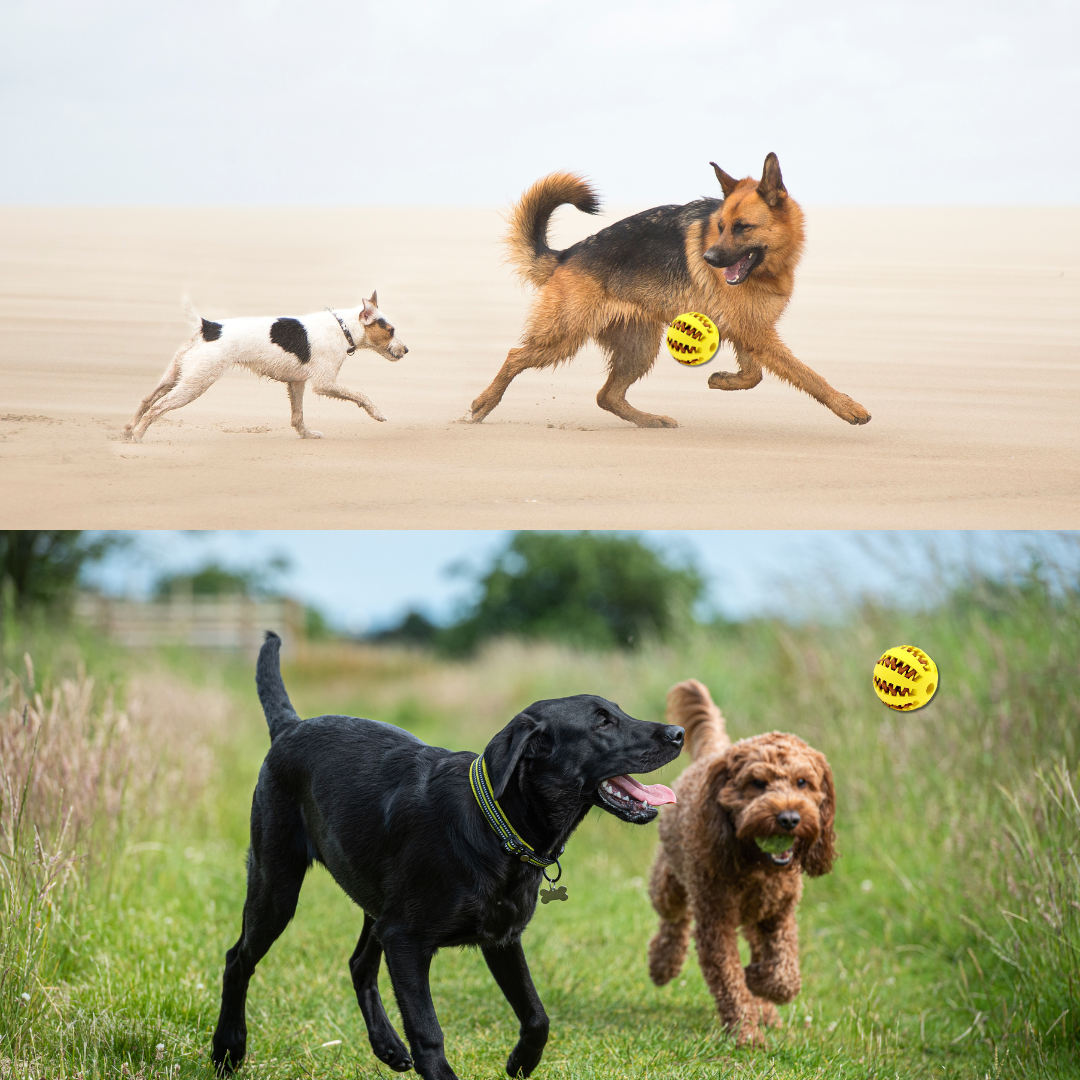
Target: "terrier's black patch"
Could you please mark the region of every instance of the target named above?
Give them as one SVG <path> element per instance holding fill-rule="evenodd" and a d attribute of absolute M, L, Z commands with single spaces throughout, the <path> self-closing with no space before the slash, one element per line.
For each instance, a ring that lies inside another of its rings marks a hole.
<path fill-rule="evenodd" d="M 222 330 L 222 324 L 208 320 L 204 318 L 201 321 L 201 333 L 204 341 L 211 342 L 220 338 Z"/>
<path fill-rule="evenodd" d="M 270 340 L 286 351 L 294 354 L 302 364 L 310 361 L 310 346 L 305 328 L 301 322 L 294 318 L 280 317 L 272 325 L 270 333 Z"/>

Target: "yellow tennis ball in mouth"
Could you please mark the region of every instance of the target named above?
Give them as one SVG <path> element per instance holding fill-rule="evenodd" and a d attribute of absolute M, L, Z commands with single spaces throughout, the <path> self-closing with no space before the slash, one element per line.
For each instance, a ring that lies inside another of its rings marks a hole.
<path fill-rule="evenodd" d="M 714 322 L 706 316 L 697 312 L 689 312 L 680 315 L 670 323 L 666 336 L 667 346 L 672 356 L 680 363 L 686 366 L 697 366 L 705 364 L 711 360 L 719 347 L 720 337 L 719 331 Z"/>
<path fill-rule="evenodd" d="M 873 672 L 873 683 L 876 694 L 887 706 L 897 711 L 912 711 L 926 706 L 936 693 L 939 683 L 938 669 L 932 658 L 916 646 L 907 645 L 888 649 L 876 662 Z"/>

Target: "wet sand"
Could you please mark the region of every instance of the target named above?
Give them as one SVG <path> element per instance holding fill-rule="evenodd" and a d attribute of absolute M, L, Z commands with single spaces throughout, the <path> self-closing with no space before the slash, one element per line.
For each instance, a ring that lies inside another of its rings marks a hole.
<path fill-rule="evenodd" d="M 874 414 L 870 424 L 856 429 L 770 375 L 753 391 L 727 393 L 705 387 L 710 372 L 735 366 L 729 351 L 701 370 L 683 369 L 663 351 L 651 375 L 628 392 L 634 406 L 677 418 L 678 430 L 640 430 L 597 408 L 594 398 L 604 378 L 602 356 L 591 347 L 559 371 L 523 374 L 483 425 L 458 422 L 518 339 L 528 299 L 501 259 L 502 218 L 495 210 L 0 209 L 0 519 L 14 528 L 1080 528 L 1080 209 L 809 209 L 809 247 L 780 333 L 799 357 Z M 186 291 L 204 315 L 295 314 L 354 304 L 374 289 L 411 353 L 396 365 L 363 351 L 346 361 L 339 381 L 368 394 L 390 420 L 378 425 L 353 405 L 306 395 L 306 423 L 324 433 L 322 441 L 300 441 L 290 428 L 286 388 L 238 370 L 151 428 L 139 446 L 121 440 L 121 430 L 188 332 L 178 301 Z M 605 224 L 563 207 L 556 216 L 553 238 L 562 246 Z"/>

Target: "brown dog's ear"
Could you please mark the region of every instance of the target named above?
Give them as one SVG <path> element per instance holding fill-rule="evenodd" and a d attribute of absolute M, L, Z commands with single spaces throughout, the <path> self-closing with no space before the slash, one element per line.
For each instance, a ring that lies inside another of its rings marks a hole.
<path fill-rule="evenodd" d="M 756 188 L 758 195 L 771 207 L 775 207 L 782 197 L 787 196 L 787 191 L 784 185 L 777 156 L 771 152 L 767 156 L 764 163 L 761 180 Z"/>
<path fill-rule="evenodd" d="M 738 181 L 725 172 L 714 162 L 710 162 L 723 191 L 725 198 L 728 197 L 737 185 Z"/>
<path fill-rule="evenodd" d="M 486 762 L 494 798 L 501 798 L 522 757 L 527 755 L 530 741 L 542 732 L 544 726 L 527 713 L 520 713 L 488 743 L 483 755 Z"/>
<path fill-rule="evenodd" d="M 832 773 L 827 761 L 821 756 L 821 762 L 823 769 L 822 781 L 823 799 L 819 810 L 821 828 L 818 838 L 802 857 L 801 861 L 804 872 L 813 877 L 820 876 L 830 872 L 836 857 L 834 823 L 836 798 Z"/>
<path fill-rule="evenodd" d="M 731 772 L 730 751 L 709 764 L 709 773 L 706 789 L 708 796 L 704 801 L 704 813 L 705 817 L 703 834 L 712 838 L 711 845 L 714 859 L 721 873 L 729 877 L 737 874 L 737 841 L 735 827 L 729 811 L 720 804 L 721 792 L 730 779 Z"/>

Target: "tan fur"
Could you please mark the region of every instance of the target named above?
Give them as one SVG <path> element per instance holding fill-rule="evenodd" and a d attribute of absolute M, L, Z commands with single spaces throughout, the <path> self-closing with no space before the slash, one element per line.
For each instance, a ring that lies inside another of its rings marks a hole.
<path fill-rule="evenodd" d="M 621 281 L 617 295 L 572 259 L 560 265 L 556 254 L 545 246 L 536 251 L 536 218 L 561 202 L 595 206 L 595 193 L 581 178 L 565 173 L 553 174 L 535 183 L 512 210 L 507 246 L 518 273 L 539 289 L 526 320 L 520 347 L 511 349 L 497 377 L 472 403 L 469 420 L 479 423 L 497 406 L 511 381 L 525 369 L 550 367 L 571 359 L 590 338 L 608 354 L 609 377 L 596 398 L 600 407 L 642 427 L 677 427 L 673 418 L 642 412 L 626 402 L 626 390 L 653 367 L 666 326 L 683 311 L 700 311 L 715 320 L 723 340 L 734 345 L 739 371 L 712 373 L 707 385 L 715 389 L 748 389 L 760 383 L 762 367 L 811 396 L 852 424 L 868 423 L 871 414 L 796 358 L 774 330 L 794 290 L 794 273 L 804 245 L 803 211 L 784 189 L 775 155 L 768 155 L 761 180 L 734 180 L 716 167 L 726 197 L 707 222 L 694 222 L 686 231 L 684 244 L 690 284 L 657 288 L 655 278 L 642 274 L 639 281 Z M 767 253 L 740 285 L 728 285 L 721 270 L 705 260 L 706 253 L 722 252 L 736 229 L 745 227 Z"/>
<path fill-rule="evenodd" d="M 648 946 L 650 977 L 660 986 L 677 976 L 686 955 L 692 924 L 701 969 L 715 1000 L 722 1023 L 742 1044 L 763 1045 L 762 1028 L 778 1020 L 774 1004 L 792 1001 L 801 988 L 795 911 L 802 892 L 802 872 L 816 876 L 830 871 L 835 855 L 833 825 L 835 798 L 831 771 L 824 756 L 793 735 L 773 732 L 730 744 L 721 715 L 703 684 L 691 679 L 673 687 L 668 696 L 668 721 L 684 725 L 693 761 L 675 784 L 678 802 L 664 809 L 660 825 L 661 844 L 652 871 L 649 894 L 661 926 Z M 775 866 L 754 844 L 754 837 L 778 834 L 777 815 L 790 809 L 799 811 L 793 861 L 786 867 Z M 751 949 L 751 962 L 744 969 L 739 958 L 737 932 L 740 927 Z M 754 786 L 754 780 L 766 782 L 763 791 Z"/>

